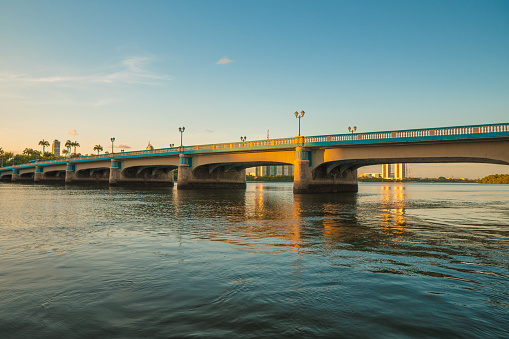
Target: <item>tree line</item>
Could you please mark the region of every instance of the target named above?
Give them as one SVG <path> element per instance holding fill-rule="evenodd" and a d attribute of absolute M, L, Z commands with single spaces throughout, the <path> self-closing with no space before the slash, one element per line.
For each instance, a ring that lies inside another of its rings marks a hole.
<path fill-rule="evenodd" d="M 490 175 L 483 178 L 479 180 L 480 183 L 493 184 L 509 184 L 509 174 L 497 174 L 493 175 Z"/>
<path fill-rule="evenodd" d="M 46 152 L 45 148 L 50 146 L 50 143 L 46 140 L 42 139 L 37 145 L 42 146 L 42 151 L 36 150 L 32 148 L 25 148 L 21 154 L 15 154 L 12 152 L 7 152 L 0 146 L 0 166 L 10 166 L 28 163 L 33 160 L 42 160 L 63 159 L 69 157 L 79 157 L 83 155 L 77 152 L 77 148 L 81 145 L 76 141 L 67 140 L 64 144 L 64 147 L 61 152 L 62 156 L 57 156 L 50 152 Z M 101 145 L 94 145 L 93 151 L 99 155 L 103 148 Z"/>

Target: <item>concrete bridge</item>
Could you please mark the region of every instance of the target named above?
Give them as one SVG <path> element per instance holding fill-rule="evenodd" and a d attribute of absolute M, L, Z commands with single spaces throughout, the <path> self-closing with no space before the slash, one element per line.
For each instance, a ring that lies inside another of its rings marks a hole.
<path fill-rule="evenodd" d="M 228 188 L 246 188 L 245 168 L 257 166 L 294 164 L 294 193 L 347 192 L 357 192 L 357 169 L 364 166 L 389 163 L 488 163 L 509 165 L 509 123 L 496 124 L 377 132 L 314 136 L 190 146 L 120 153 L 45 161 L 0 168 L 0 180 L 22 181 L 40 183 L 63 182 L 67 184 L 84 183 L 106 183 L 110 185 L 135 185 L 146 184 L 174 186 L 173 171 L 178 168 L 177 189 Z"/>

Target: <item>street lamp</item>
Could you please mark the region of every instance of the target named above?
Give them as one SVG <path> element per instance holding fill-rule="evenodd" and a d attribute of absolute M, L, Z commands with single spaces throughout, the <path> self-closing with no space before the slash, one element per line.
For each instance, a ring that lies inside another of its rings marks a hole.
<path fill-rule="evenodd" d="M 300 120 L 304 115 L 306 113 L 303 110 L 300 112 L 300 116 L 299 113 L 297 111 L 294 113 L 296 118 L 298 118 L 299 120 L 299 132 L 298 136 L 300 136 Z"/>
<path fill-rule="evenodd" d="M 355 125 L 352 129 L 349 125 L 348 129 L 352 134 L 356 131 L 357 127 Z"/>
<path fill-rule="evenodd" d="M 183 141 L 183 132 L 185 131 L 185 127 L 179 127 L 179 131 L 181 134 L 181 149 L 182 151 Z"/>
<path fill-rule="evenodd" d="M 114 153 L 114 144 L 115 138 L 113 137 L 109 140 L 111 140 L 112 146 L 112 152 L 110 153 Z"/>
<path fill-rule="evenodd" d="M 174 146 L 174 144 L 172 143 L 168 145 L 171 147 L 169 148 L 173 148 Z"/>
<path fill-rule="evenodd" d="M 245 137 L 247 136 L 242 137 L 242 135 L 240 138 L 242 142 L 245 142 L 247 138 Z"/>

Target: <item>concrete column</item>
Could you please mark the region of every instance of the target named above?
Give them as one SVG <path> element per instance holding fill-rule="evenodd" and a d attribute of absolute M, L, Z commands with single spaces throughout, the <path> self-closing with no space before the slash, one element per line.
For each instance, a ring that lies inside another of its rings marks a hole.
<path fill-rule="evenodd" d="M 178 171 L 177 180 L 177 189 L 192 188 L 192 183 L 191 185 L 192 177 L 193 177 L 191 168 L 192 164 L 192 157 L 185 156 L 184 154 L 180 154 L 179 159 Z"/>
<path fill-rule="evenodd" d="M 295 194 L 324 193 L 349 192 L 358 192 L 357 174 L 357 170 L 352 168 L 344 168 L 338 167 L 329 173 L 326 167 L 320 166 L 311 171 L 312 162 L 311 152 L 307 149 L 303 147 L 296 147 L 296 159 L 294 162 L 294 185 L 293 190 Z"/>
<path fill-rule="evenodd" d="M 311 156 L 311 152 L 307 149 L 302 147 L 296 147 L 296 159 L 294 162 L 294 185 L 293 189 L 294 193 L 309 193 L 310 187 L 313 181 L 313 178 L 310 165 Z"/>
<path fill-rule="evenodd" d="M 67 163 L 66 173 L 65 178 L 65 183 L 67 184 L 71 183 L 76 180 L 75 165 L 71 164 L 72 163 Z"/>
<path fill-rule="evenodd" d="M 37 183 L 43 180 L 43 167 L 37 166 L 35 168 L 34 178 L 34 182 Z"/>
<path fill-rule="evenodd" d="M 11 181 L 14 182 L 18 181 L 20 176 L 19 171 L 19 170 L 14 169 L 13 168 L 12 173 Z"/>
<path fill-rule="evenodd" d="M 111 161 L 109 183 L 110 186 L 114 186 L 118 185 L 121 179 L 121 162 L 117 160 L 113 159 Z"/>

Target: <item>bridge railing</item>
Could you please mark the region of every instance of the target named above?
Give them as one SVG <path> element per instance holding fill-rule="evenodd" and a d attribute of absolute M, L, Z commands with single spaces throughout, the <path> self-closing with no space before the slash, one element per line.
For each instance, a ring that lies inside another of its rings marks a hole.
<path fill-rule="evenodd" d="M 177 154 L 181 152 L 218 151 L 233 151 L 245 149 L 253 149 L 263 147 L 279 147 L 283 146 L 293 147 L 307 144 L 345 142 L 349 144 L 354 143 L 359 141 L 365 143 L 371 141 L 375 142 L 378 140 L 397 141 L 415 138 L 434 140 L 453 138 L 465 136 L 469 136 L 473 137 L 480 134 L 503 133 L 509 132 L 509 123 L 503 123 L 499 124 L 478 125 L 422 129 L 358 133 L 339 134 L 289 138 L 260 140 L 241 142 L 200 145 L 167 148 L 151 150 L 146 150 L 87 156 L 80 157 L 38 161 L 38 162 L 0 168 L 2 170 L 60 163 L 85 161 L 89 160 L 94 161 L 126 157 L 139 156 L 151 156 L 167 154 Z"/>
<path fill-rule="evenodd" d="M 362 133 L 354 133 L 338 135 L 320 136 L 313 136 L 304 138 L 304 143 L 309 143 L 343 141 L 372 140 L 397 139 L 401 139 L 425 137 L 456 136 L 461 136 L 490 133 L 509 132 L 509 123 L 505 123 L 503 124 L 481 125 L 471 126 L 447 127 L 443 128 L 421 129 L 393 131 Z"/>

